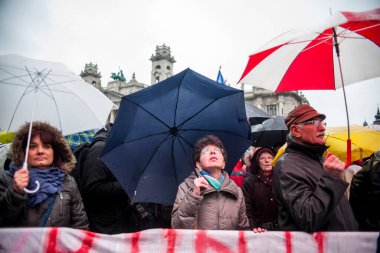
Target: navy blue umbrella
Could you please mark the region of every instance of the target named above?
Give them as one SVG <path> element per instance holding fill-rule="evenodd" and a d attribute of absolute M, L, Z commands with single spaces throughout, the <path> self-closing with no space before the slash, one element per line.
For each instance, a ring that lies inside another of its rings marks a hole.
<path fill-rule="evenodd" d="M 228 156 L 226 171 L 231 172 L 234 166 L 250 144 L 249 136 L 250 130 L 246 117 L 243 91 L 220 84 L 189 69 L 187 69 L 174 76 L 140 91 L 123 97 L 118 114 L 101 158 L 122 185 L 133 203 L 143 202 L 173 205 L 179 184 L 194 170 L 192 155 L 194 143 L 204 135 L 211 134 L 218 136 L 225 146 Z"/>

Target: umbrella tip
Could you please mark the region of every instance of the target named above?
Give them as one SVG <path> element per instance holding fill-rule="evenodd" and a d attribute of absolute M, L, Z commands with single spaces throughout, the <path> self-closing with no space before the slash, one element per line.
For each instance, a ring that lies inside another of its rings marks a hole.
<path fill-rule="evenodd" d="M 170 128 L 170 134 L 174 136 L 178 136 L 178 132 L 179 132 L 177 127 L 174 127 Z"/>

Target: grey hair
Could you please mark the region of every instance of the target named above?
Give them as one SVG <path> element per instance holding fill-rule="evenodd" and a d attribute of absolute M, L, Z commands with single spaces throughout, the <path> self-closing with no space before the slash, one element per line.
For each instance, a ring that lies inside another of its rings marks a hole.
<path fill-rule="evenodd" d="M 288 139 L 289 139 L 294 142 L 298 141 L 297 140 L 297 138 L 293 135 L 291 131 L 288 133 L 288 137 L 287 135 Z"/>

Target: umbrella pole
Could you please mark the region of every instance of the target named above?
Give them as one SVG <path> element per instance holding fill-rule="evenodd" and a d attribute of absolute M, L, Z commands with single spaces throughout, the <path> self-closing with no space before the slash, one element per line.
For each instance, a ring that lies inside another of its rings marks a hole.
<path fill-rule="evenodd" d="M 36 99 L 37 88 L 35 88 L 34 92 L 35 92 L 34 96 L 32 112 L 31 119 L 29 126 L 29 129 L 27 143 L 25 151 L 25 155 L 24 162 L 22 168 L 28 168 L 27 164 L 28 158 L 28 154 L 30 143 L 33 122 L 35 109 Z M 30 194 L 38 191 L 40 187 L 40 185 L 39 181 L 36 180 L 35 183 L 36 184 L 36 188 L 32 190 L 28 190 L 25 186 L 24 191 Z"/>
<path fill-rule="evenodd" d="M 348 167 L 351 163 L 351 146 L 350 131 L 350 127 L 348 109 L 346 97 L 345 88 L 343 77 L 342 69 L 341 65 L 340 56 L 339 44 L 337 40 L 337 36 L 336 32 L 335 27 L 333 27 L 333 31 L 334 45 L 335 47 L 338 60 L 339 69 L 340 73 L 342 87 L 344 98 L 346 114 L 348 130 L 347 147 L 347 156 L 346 167 Z"/>

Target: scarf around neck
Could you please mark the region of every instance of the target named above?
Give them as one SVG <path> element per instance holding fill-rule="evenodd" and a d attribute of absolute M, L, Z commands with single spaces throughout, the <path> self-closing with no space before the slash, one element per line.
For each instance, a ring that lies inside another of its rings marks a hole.
<path fill-rule="evenodd" d="M 45 201 L 50 198 L 54 197 L 56 194 L 62 190 L 63 181 L 65 174 L 62 170 L 56 167 L 48 167 L 50 168 L 42 169 L 32 168 L 28 168 L 29 172 L 29 180 L 28 189 L 35 189 L 36 186 L 35 181 L 37 181 L 41 184 L 39 190 L 35 193 L 28 194 L 28 206 L 32 207 Z M 14 173 L 20 169 L 11 162 L 9 172 L 8 174 L 12 177 L 14 176 Z"/>
<path fill-rule="evenodd" d="M 206 171 L 202 170 L 199 170 L 200 174 L 205 178 L 207 182 L 217 190 L 220 190 L 222 184 L 224 180 L 224 176 L 222 172 L 221 176 L 217 179 L 216 179 L 209 175 Z"/>

